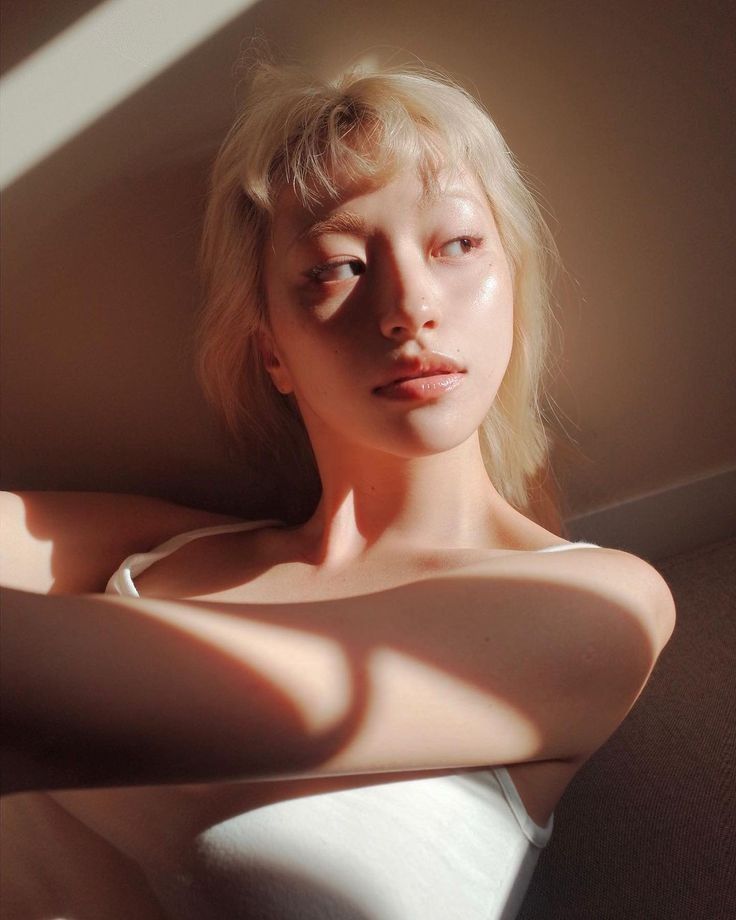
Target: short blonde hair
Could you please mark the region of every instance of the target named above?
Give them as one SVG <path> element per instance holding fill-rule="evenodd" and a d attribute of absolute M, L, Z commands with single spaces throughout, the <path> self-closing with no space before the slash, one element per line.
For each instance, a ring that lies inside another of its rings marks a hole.
<path fill-rule="evenodd" d="M 351 69 L 329 81 L 313 79 L 300 68 L 261 62 L 253 68 L 246 103 L 222 145 L 213 168 L 201 250 L 206 298 L 199 320 L 197 371 L 206 395 L 235 441 L 246 444 L 283 470 L 297 496 L 295 508 L 306 493 L 318 498 L 319 483 L 314 459 L 303 424 L 286 398 L 277 392 L 263 366 L 257 333 L 269 325 L 261 278 L 263 254 L 277 195 L 288 183 L 308 206 L 338 194 L 343 181 L 380 181 L 392 170 L 413 162 L 429 184 L 447 164 L 462 164 L 476 176 L 487 196 L 514 279 L 514 335 L 510 363 L 493 404 L 479 430 L 484 464 L 497 491 L 521 511 L 528 509 L 530 484 L 548 460 L 548 439 L 541 406 L 543 378 L 547 368 L 552 324 L 551 279 L 558 260 L 553 238 L 497 127 L 476 100 L 446 77 L 420 68 Z"/>

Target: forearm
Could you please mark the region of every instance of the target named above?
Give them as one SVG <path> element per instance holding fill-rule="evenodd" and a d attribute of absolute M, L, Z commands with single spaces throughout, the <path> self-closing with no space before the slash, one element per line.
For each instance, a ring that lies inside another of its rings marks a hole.
<path fill-rule="evenodd" d="M 333 690 L 349 686 L 346 659 L 334 642 L 305 635 L 244 616 L 242 610 L 223 612 L 187 603 L 101 596 L 46 596 L 2 588 L 3 790 L 249 778 L 305 770 L 327 759 L 340 739 L 320 724 L 320 699 L 323 721 L 343 716 L 351 701 L 344 699 L 341 713 Z"/>
<path fill-rule="evenodd" d="M 457 586 L 424 583 L 362 597 L 304 604 L 238 605 L 94 596 L 44 596 L 7 589 L 3 598 L 2 697 L 5 710 L 5 792 L 26 788 L 55 788 L 255 779 L 470 765 L 505 759 L 503 744 L 509 711 L 483 685 L 489 671 L 487 604 L 458 608 Z"/>

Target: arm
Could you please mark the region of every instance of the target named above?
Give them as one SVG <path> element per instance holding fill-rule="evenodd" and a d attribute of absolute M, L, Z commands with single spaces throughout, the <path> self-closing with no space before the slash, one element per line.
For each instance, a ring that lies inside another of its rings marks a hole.
<path fill-rule="evenodd" d="M 188 507 L 151 497 L 109 493 L 31 492 L 0 492 L 0 581 L 6 586 L 33 592 L 59 594 L 103 592 L 108 579 L 124 558 L 135 552 L 145 551 L 179 533 L 213 524 L 235 521 L 233 517 Z"/>
<path fill-rule="evenodd" d="M 327 602 L 283 605 L 240 605 L 86 596 L 47 597 L 10 589 L 3 602 L 2 689 L 8 738 L 4 748 L 6 790 L 290 777 L 496 764 L 571 757 L 595 750 L 623 719 L 641 690 L 667 637 L 662 631 L 671 597 L 657 573 L 639 559 L 615 551 L 580 550 L 554 566 L 550 553 L 542 567 L 521 556 L 508 561 L 502 570 L 469 570 L 362 597 Z M 579 557 L 587 553 L 598 560 L 586 566 Z"/>

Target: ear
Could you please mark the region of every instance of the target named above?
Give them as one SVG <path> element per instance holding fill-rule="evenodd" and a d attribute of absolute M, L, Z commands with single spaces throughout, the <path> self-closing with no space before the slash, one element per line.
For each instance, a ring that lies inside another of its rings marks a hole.
<path fill-rule="evenodd" d="M 258 344 L 263 364 L 277 390 L 282 394 L 286 395 L 293 392 L 290 376 L 287 369 L 280 359 L 276 345 L 270 332 L 262 329 L 258 334 Z"/>

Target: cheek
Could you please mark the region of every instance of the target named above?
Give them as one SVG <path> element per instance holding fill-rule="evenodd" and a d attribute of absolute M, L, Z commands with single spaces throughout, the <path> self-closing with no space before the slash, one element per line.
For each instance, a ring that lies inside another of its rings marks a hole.
<path fill-rule="evenodd" d="M 468 298 L 473 313 L 500 333 L 513 325 L 513 293 L 511 280 L 507 273 L 492 272 L 479 279 L 473 289 L 472 296 Z"/>
<path fill-rule="evenodd" d="M 495 272 L 482 278 L 475 288 L 471 301 L 471 310 L 473 321 L 470 325 L 475 329 L 476 335 L 469 344 L 473 351 L 474 362 L 488 382 L 498 384 L 503 377 L 510 358 L 513 341 L 513 293 L 511 280 L 508 274 Z"/>
<path fill-rule="evenodd" d="M 306 315 L 290 314 L 286 316 L 280 316 L 274 326 L 274 334 L 280 345 L 280 356 L 289 373 L 297 398 L 315 406 L 334 399 L 335 384 L 338 380 L 344 382 L 348 378 L 351 365 L 350 355 L 342 348 L 338 337 L 331 335 L 315 317 Z"/>

